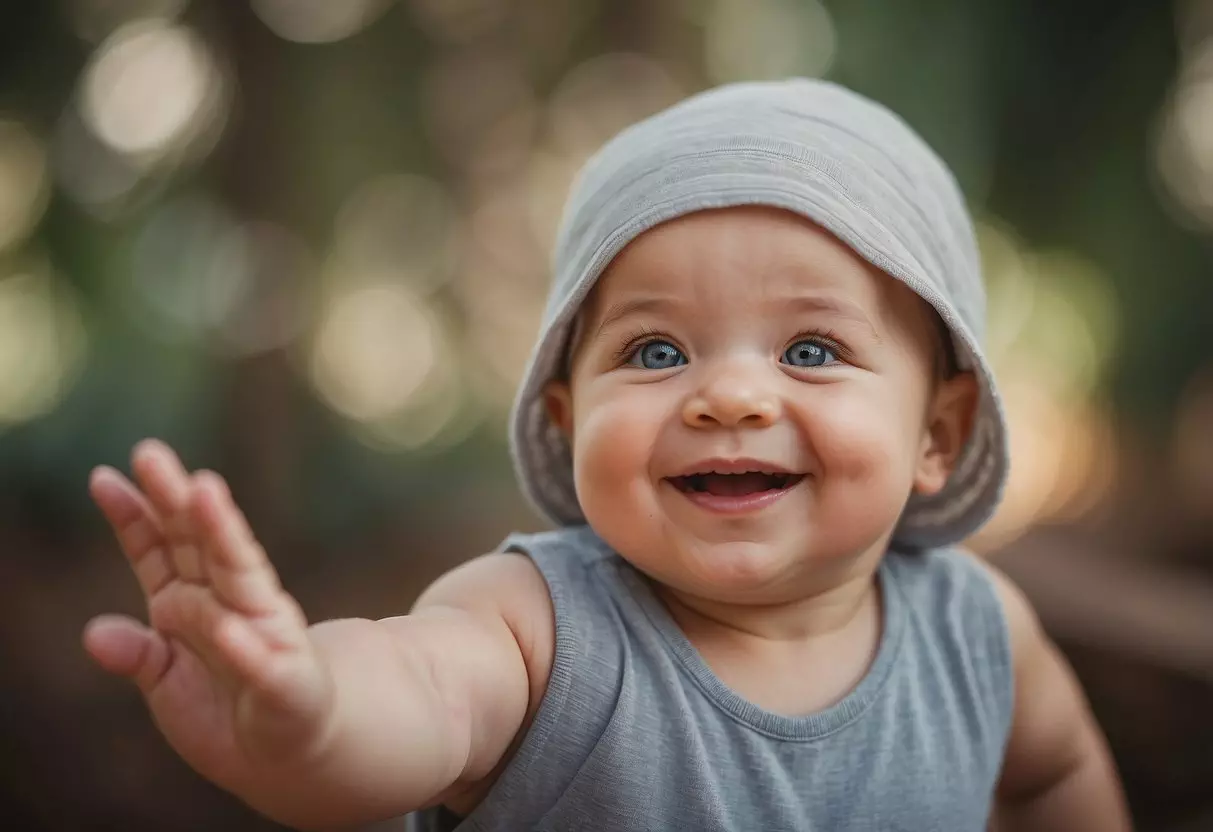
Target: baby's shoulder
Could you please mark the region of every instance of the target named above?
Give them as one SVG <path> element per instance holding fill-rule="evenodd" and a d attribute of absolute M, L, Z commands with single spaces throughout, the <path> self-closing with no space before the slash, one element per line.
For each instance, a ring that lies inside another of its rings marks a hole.
<path fill-rule="evenodd" d="M 555 659 L 558 627 L 568 635 L 569 620 L 586 616 L 591 611 L 594 579 L 593 575 L 599 563 L 612 557 L 611 549 L 586 527 L 570 527 L 530 534 L 518 533 L 509 535 L 494 551 L 472 559 L 446 572 L 423 592 L 414 607 L 443 606 L 503 619 L 517 639 L 534 678 L 546 680 Z"/>
<path fill-rule="evenodd" d="M 560 587 L 608 555 L 609 551 L 594 534 L 581 526 L 533 533 L 513 533 L 506 537 L 493 551 L 467 561 L 445 573 L 426 589 L 418 603 L 439 603 L 450 606 L 503 611 L 520 603 L 525 610 L 544 613 L 551 618 L 553 597 Z"/>
<path fill-rule="evenodd" d="M 537 602 L 541 611 L 545 603 L 550 606 L 546 586 L 539 571 L 531 560 L 521 553 L 509 551 L 495 551 L 471 559 L 449 570 L 433 582 L 418 598 L 414 608 L 433 606 L 453 607 L 475 613 L 492 614 L 503 614 L 516 605 L 532 609 Z"/>
<path fill-rule="evenodd" d="M 555 633 L 553 605 L 546 582 L 534 563 L 522 553 L 508 551 L 495 551 L 472 559 L 443 574 L 424 591 L 413 606 L 414 611 L 435 607 L 444 607 L 463 611 L 481 619 L 504 622 L 517 642 L 530 680 L 532 702 L 536 703 L 543 694 L 555 655 Z"/>

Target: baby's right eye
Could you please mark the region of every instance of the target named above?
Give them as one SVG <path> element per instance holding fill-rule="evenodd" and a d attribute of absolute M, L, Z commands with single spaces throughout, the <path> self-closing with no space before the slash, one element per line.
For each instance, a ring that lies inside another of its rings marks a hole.
<path fill-rule="evenodd" d="M 653 340 L 642 345 L 634 351 L 628 362 L 629 365 L 655 370 L 665 369 L 686 364 L 686 359 L 679 349 L 666 341 L 660 340 Z"/>

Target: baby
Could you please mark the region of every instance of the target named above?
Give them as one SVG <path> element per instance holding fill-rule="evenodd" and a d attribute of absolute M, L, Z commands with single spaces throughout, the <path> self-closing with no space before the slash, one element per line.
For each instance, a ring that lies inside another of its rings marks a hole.
<path fill-rule="evenodd" d="M 133 483 L 109 467 L 95 470 L 90 491 L 110 522 L 147 597 L 150 625 L 105 615 L 88 624 L 84 645 L 102 667 L 136 682 L 167 741 L 195 770 L 269 817 L 298 829 L 339 829 L 404 816 L 416 830 L 788 830 L 1126 830 L 1130 824 L 1113 765 L 1077 684 L 1019 592 L 995 570 L 953 547 L 991 516 L 1008 472 L 1005 417 L 981 343 L 985 300 L 971 224 L 950 173 L 919 137 L 888 110 L 831 83 L 796 80 L 727 86 L 698 95 L 623 132 L 591 159 L 572 190 L 554 257 L 555 283 L 513 418 L 512 447 L 523 488 L 558 530 L 515 537 L 437 580 L 406 616 L 307 624 L 216 473 L 188 471 L 163 443 L 143 442 L 133 451 Z"/>

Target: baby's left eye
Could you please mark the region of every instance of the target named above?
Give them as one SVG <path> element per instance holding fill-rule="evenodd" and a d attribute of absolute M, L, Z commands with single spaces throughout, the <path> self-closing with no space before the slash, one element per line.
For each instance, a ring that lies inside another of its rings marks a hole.
<path fill-rule="evenodd" d="M 832 350 L 819 342 L 811 340 L 801 340 L 788 347 L 783 354 L 783 362 L 793 366 L 804 367 L 816 367 L 834 362 L 837 358 Z"/>

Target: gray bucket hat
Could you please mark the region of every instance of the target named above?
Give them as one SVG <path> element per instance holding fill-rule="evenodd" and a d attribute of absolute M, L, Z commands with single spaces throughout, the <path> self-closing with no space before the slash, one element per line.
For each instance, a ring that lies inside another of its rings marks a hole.
<path fill-rule="evenodd" d="M 1009 469 L 1006 420 L 990 367 L 981 347 L 985 324 L 985 295 L 973 227 L 960 192 L 948 168 L 912 129 L 887 108 L 831 82 L 792 79 L 727 85 L 691 97 L 621 132 L 588 161 L 570 190 L 553 256 L 554 279 L 537 341 L 512 411 L 511 452 L 525 494 L 545 516 L 560 526 L 585 523 L 575 491 L 570 449 L 562 432 L 550 423 L 542 396 L 545 384 L 561 372 L 573 320 L 583 300 L 613 258 L 640 233 L 671 219 L 700 210 L 760 204 L 792 211 L 825 228 L 878 268 L 907 285 L 934 308 L 951 331 L 959 367 L 975 372 L 981 394 L 971 436 L 947 485 L 933 497 L 911 496 L 893 537 L 902 546 L 928 547 L 960 542 L 985 523 L 998 505 Z"/>

